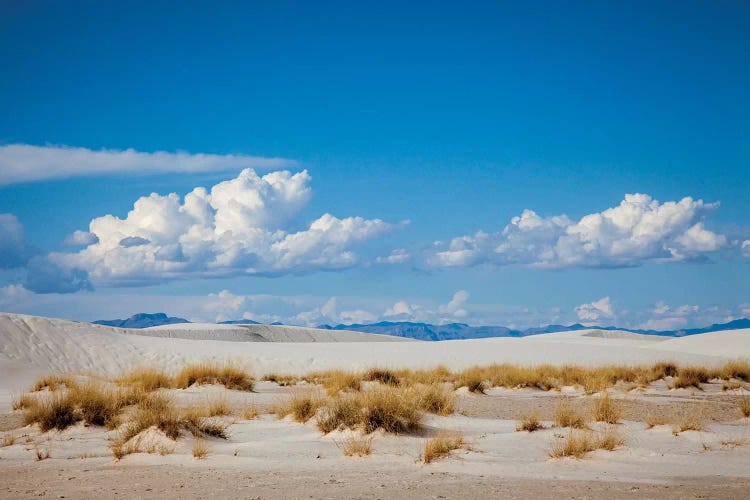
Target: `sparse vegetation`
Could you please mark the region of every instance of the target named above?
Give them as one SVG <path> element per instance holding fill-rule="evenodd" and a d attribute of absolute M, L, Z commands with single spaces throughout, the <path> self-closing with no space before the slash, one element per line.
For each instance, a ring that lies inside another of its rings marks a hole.
<path fill-rule="evenodd" d="M 744 395 L 738 398 L 738 408 L 743 418 L 744 417 L 750 417 L 750 400 Z"/>
<path fill-rule="evenodd" d="M 621 404 L 612 400 L 608 392 L 603 396 L 597 399 L 594 405 L 592 416 L 594 421 L 605 422 L 611 424 L 615 424 L 619 422 L 622 412 L 622 408 Z"/>
<path fill-rule="evenodd" d="M 464 437 L 458 434 L 441 433 L 436 436 L 427 440 L 423 451 L 422 458 L 423 463 L 428 464 L 438 459 L 445 457 L 453 450 L 459 449 L 464 446 Z"/>
<path fill-rule="evenodd" d="M 484 375 L 484 371 L 477 367 L 475 368 L 467 369 L 457 374 L 454 384 L 456 388 L 466 387 L 470 392 L 475 393 L 484 394 L 487 387 Z"/>
<path fill-rule="evenodd" d="M 687 367 L 679 369 L 677 375 L 673 381 L 671 387 L 674 388 L 685 388 L 694 387 L 700 389 L 700 384 L 708 382 L 710 378 L 708 370 L 702 367 Z"/>
<path fill-rule="evenodd" d="M 419 409 L 426 412 L 445 416 L 453 413 L 455 405 L 455 395 L 443 387 L 435 385 L 421 385 L 416 385 L 409 389 L 410 396 L 414 398 Z"/>
<path fill-rule="evenodd" d="M 552 446 L 550 457 L 555 458 L 568 457 L 581 458 L 590 452 L 599 449 L 611 451 L 624 444 L 624 440 L 618 431 L 612 428 L 609 428 L 597 435 L 593 432 L 589 430 L 574 431 L 572 428 L 567 437 L 555 441 Z"/>
<path fill-rule="evenodd" d="M 253 391 L 254 381 L 246 371 L 237 365 L 230 363 L 226 363 L 222 365 L 211 363 L 197 363 L 188 365 L 179 372 L 174 380 L 174 387 L 185 389 L 193 385 L 214 384 L 224 385 L 229 390 Z"/>
<path fill-rule="evenodd" d="M 327 373 L 325 377 L 322 380 L 322 384 L 330 397 L 342 391 L 352 390 L 355 391 L 359 391 L 361 387 L 361 374 L 336 370 Z"/>
<path fill-rule="evenodd" d="M 273 407 L 272 411 L 276 414 L 278 418 L 283 418 L 288 415 L 292 415 L 293 419 L 300 423 L 305 423 L 313 417 L 322 403 L 320 397 L 314 392 L 310 390 L 306 391 L 297 391 L 293 392 L 291 398 L 286 401 L 278 403 Z"/>
<path fill-rule="evenodd" d="M 542 424 L 535 413 L 530 413 L 524 416 L 519 420 L 516 426 L 516 431 L 524 431 L 533 432 L 544 428 L 543 424 Z"/>
<path fill-rule="evenodd" d="M 260 413 L 256 405 L 250 405 L 243 408 L 241 415 L 243 419 L 248 420 L 252 420 L 258 418 Z"/>
<path fill-rule="evenodd" d="M 370 455 L 372 451 L 372 437 L 356 436 L 347 437 L 340 446 L 344 455 L 347 456 L 359 456 L 361 457 Z"/>
<path fill-rule="evenodd" d="M 14 445 L 16 440 L 15 436 L 12 434 L 5 434 L 0 441 L 0 448 Z"/>
<path fill-rule="evenodd" d="M 582 429 L 586 427 L 586 422 L 584 418 L 581 414 L 574 410 L 570 403 L 564 399 L 558 403 L 555 409 L 554 424 L 557 427 L 567 427 L 579 429 Z"/>
<path fill-rule="evenodd" d="M 367 371 L 364 376 L 364 379 L 368 381 L 376 381 L 386 385 L 392 386 L 396 386 L 400 385 L 400 380 L 398 376 L 394 371 L 386 369 L 374 368 Z"/>
<path fill-rule="evenodd" d="M 704 431 L 705 425 L 704 408 L 701 406 L 700 408 L 684 412 L 676 417 L 675 421 L 672 424 L 672 432 L 676 437 L 680 432 L 691 431 Z"/>
<path fill-rule="evenodd" d="M 362 413 L 359 399 L 352 396 L 340 396 L 328 400 L 319 413 L 316 424 L 319 430 L 325 434 L 329 433 L 335 430 L 348 428 L 353 429 L 360 425 L 362 418 Z"/>
<path fill-rule="evenodd" d="M 650 412 L 646 416 L 644 421 L 647 427 L 645 428 L 650 429 L 659 425 L 665 425 L 669 423 L 669 419 L 663 416 L 656 415 Z"/>
<path fill-rule="evenodd" d="M 37 379 L 31 390 L 33 392 L 41 391 L 46 388 L 51 391 L 54 391 L 62 387 L 72 387 L 74 384 L 74 379 L 72 375 L 51 374 L 43 376 Z"/>
<path fill-rule="evenodd" d="M 123 386 L 132 386 L 137 387 L 147 392 L 150 392 L 162 388 L 171 388 L 174 384 L 173 379 L 165 372 L 156 368 L 147 367 L 140 368 L 124 373 L 116 379 L 117 383 Z"/>
<path fill-rule="evenodd" d="M 208 446 L 205 440 L 197 438 L 193 442 L 192 453 L 194 458 L 199 459 L 203 459 L 207 457 L 209 450 Z"/>

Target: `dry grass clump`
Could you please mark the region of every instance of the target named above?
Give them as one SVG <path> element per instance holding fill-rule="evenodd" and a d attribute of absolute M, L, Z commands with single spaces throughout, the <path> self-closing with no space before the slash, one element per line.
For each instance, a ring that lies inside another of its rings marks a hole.
<path fill-rule="evenodd" d="M 70 375 L 49 374 L 38 378 L 31 389 L 32 392 L 36 392 L 46 388 L 51 391 L 54 391 L 62 387 L 71 387 L 76 384 L 74 378 Z"/>
<path fill-rule="evenodd" d="M 179 436 L 180 430 L 182 423 L 178 412 L 170 399 L 164 396 L 156 394 L 151 394 L 139 402 L 128 423 L 124 426 L 120 438 L 122 443 L 126 442 L 143 431 L 153 426 L 161 431 L 172 440 L 176 440 Z"/>
<path fill-rule="evenodd" d="M 343 395 L 327 400 L 318 415 L 316 424 L 319 430 L 325 434 L 329 433 L 335 430 L 339 430 L 348 428 L 353 429 L 360 425 L 362 418 L 362 409 L 359 401 L 356 397 Z"/>
<path fill-rule="evenodd" d="M 542 424 L 535 413 L 531 413 L 526 415 L 519 420 L 516 426 L 516 431 L 524 431 L 533 432 L 544 428 L 543 424 Z"/>
<path fill-rule="evenodd" d="M 0 441 L 0 448 L 5 447 L 11 446 L 15 444 L 16 440 L 15 436 L 12 434 L 5 434 Z"/>
<path fill-rule="evenodd" d="M 750 362 L 742 361 L 729 361 L 713 374 L 713 378 L 728 379 L 736 379 L 747 382 L 750 382 Z"/>
<path fill-rule="evenodd" d="M 263 376 L 261 380 L 266 381 L 274 382 L 280 386 L 287 386 L 296 385 L 299 381 L 298 377 L 293 376 L 289 375 L 282 375 L 271 373 Z"/>
<path fill-rule="evenodd" d="M 474 367 L 462 371 L 457 374 L 454 382 L 455 388 L 466 387 L 470 392 L 475 393 L 484 394 L 487 387 L 485 380 L 485 371 L 478 367 Z"/>
<path fill-rule="evenodd" d="M 612 400 L 608 392 L 604 394 L 605 395 L 596 400 L 592 413 L 592 417 L 594 421 L 603 422 L 614 424 L 618 423 L 621 417 L 622 411 L 622 405 L 619 403 Z"/>
<path fill-rule="evenodd" d="M 400 380 L 398 376 L 395 371 L 387 369 L 377 368 L 373 368 L 364 373 L 364 379 L 368 381 L 376 381 L 389 386 L 396 386 L 400 385 Z"/>
<path fill-rule="evenodd" d="M 201 439 L 195 439 L 193 444 L 192 451 L 193 457 L 197 459 L 203 459 L 207 457 L 209 450 L 208 445 L 205 440 Z"/>
<path fill-rule="evenodd" d="M 407 394 L 414 399 L 418 408 L 423 411 L 443 416 L 453 414 L 455 406 L 455 394 L 438 385 L 415 385 L 407 391 Z"/>
<path fill-rule="evenodd" d="M 361 408 L 361 420 L 362 428 L 365 433 L 370 433 L 378 429 L 382 429 L 386 432 L 397 434 L 416 431 L 420 429 L 423 416 L 418 406 L 418 402 L 411 398 L 408 392 L 391 388 L 380 388 L 373 391 L 357 394 L 355 398 Z"/>
<path fill-rule="evenodd" d="M 323 378 L 322 383 L 329 396 L 335 395 L 342 391 L 352 390 L 359 391 L 361 387 L 361 383 L 362 375 L 360 374 L 338 370 L 327 372 Z"/>
<path fill-rule="evenodd" d="M 649 412 L 646 416 L 644 421 L 648 429 L 652 428 L 659 425 L 665 425 L 669 423 L 669 419 L 663 416 L 659 416 Z"/>
<path fill-rule="evenodd" d="M 452 382 L 454 379 L 454 375 L 448 368 L 443 365 L 439 365 L 432 368 L 420 370 L 410 370 L 406 369 L 397 371 L 396 374 L 401 381 L 407 385 L 419 384 L 430 385 L 435 385 L 448 382 Z"/>
<path fill-rule="evenodd" d="M 137 387 L 147 392 L 151 392 L 161 388 L 171 388 L 173 385 L 173 379 L 165 372 L 156 368 L 149 367 L 145 367 L 132 370 L 122 374 L 115 381 L 122 386 L 132 386 Z"/>
<path fill-rule="evenodd" d="M 14 411 L 29 408 L 36 403 L 36 398 L 29 394 L 23 394 L 19 396 L 14 396 L 12 400 L 12 408 Z"/>
<path fill-rule="evenodd" d="M 183 426 L 196 437 L 211 436 L 226 439 L 228 438 L 227 430 L 228 424 L 210 417 L 217 416 L 211 414 L 210 407 L 191 407 L 183 411 L 181 421 L 181 425 Z"/>
<path fill-rule="evenodd" d="M 196 384 L 200 385 L 205 384 L 218 384 L 223 385 L 228 389 L 233 390 L 252 391 L 254 384 L 252 377 L 240 367 L 230 363 L 222 365 L 210 363 L 198 363 L 188 365 L 181 370 L 174 379 L 174 383 L 175 387 L 184 389 Z"/>
<path fill-rule="evenodd" d="M 81 420 L 72 399 L 61 393 L 53 393 L 46 397 L 39 398 L 32 404 L 25 409 L 23 420 L 25 425 L 38 424 L 42 432 L 45 432 L 53 429 L 63 430 Z"/>
<path fill-rule="evenodd" d="M 564 439 L 555 441 L 552 446 L 550 457 L 555 458 L 568 457 L 581 458 L 590 452 L 599 449 L 611 451 L 624 444 L 624 440 L 619 432 L 611 427 L 596 435 L 589 430 L 579 431 L 570 430 L 568 436 Z"/>
<path fill-rule="evenodd" d="M 675 436 L 684 431 L 703 431 L 705 428 L 705 422 L 704 409 L 702 406 L 696 410 L 686 411 L 676 417 L 675 421 L 672 424 L 672 432 Z"/>
<path fill-rule="evenodd" d="M 568 401 L 564 400 L 556 404 L 554 419 L 554 426 L 559 427 L 567 427 L 581 429 L 586 428 L 586 421 L 580 413 L 576 412 Z"/>
<path fill-rule="evenodd" d="M 423 463 L 427 464 L 446 456 L 453 450 L 459 449 L 464 446 L 464 440 L 463 436 L 456 434 L 451 434 L 442 432 L 434 437 L 427 440 L 423 451 L 422 458 Z"/>
<path fill-rule="evenodd" d="M 312 391 L 297 391 L 291 394 L 291 398 L 286 401 L 277 404 L 271 409 L 279 418 L 283 418 L 288 415 L 292 415 L 293 419 L 300 423 L 305 423 L 313 417 L 322 403 L 318 395 Z"/>
<path fill-rule="evenodd" d="M 250 405 L 242 409 L 241 415 L 243 419 L 248 420 L 252 420 L 256 419 L 260 415 L 260 411 L 256 405 Z"/>
<path fill-rule="evenodd" d="M 744 389 L 744 385 L 742 382 L 736 381 L 724 381 L 722 385 L 722 390 L 724 391 L 735 390 L 739 390 Z"/>
<path fill-rule="evenodd" d="M 46 448 L 42 448 L 36 447 L 35 450 L 36 461 L 41 461 L 49 458 L 50 456 L 49 450 Z"/>
<path fill-rule="evenodd" d="M 130 397 L 130 393 L 124 393 L 118 390 L 112 390 L 94 382 L 89 382 L 84 385 L 77 385 L 68 391 L 67 397 L 80 411 L 81 418 L 88 424 L 113 428 L 117 427 L 119 411 L 129 402 Z"/>
<path fill-rule="evenodd" d="M 743 417 L 750 417 L 750 401 L 744 396 L 738 397 L 738 407 L 740 412 Z"/>
<path fill-rule="evenodd" d="M 345 456 L 357 456 L 361 457 L 370 455 L 372 451 L 372 437 L 365 437 L 351 436 L 344 440 L 340 447 Z"/>
<path fill-rule="evenodd" d="M 684 388 L 695 387 L 700 389 L 700 384 L 708 382 L 710 375 L 707 369 L 702 367 L 687 367 L 685 368 L 680 368 L 676 376 L 671 385 L 672 388 Z"/>

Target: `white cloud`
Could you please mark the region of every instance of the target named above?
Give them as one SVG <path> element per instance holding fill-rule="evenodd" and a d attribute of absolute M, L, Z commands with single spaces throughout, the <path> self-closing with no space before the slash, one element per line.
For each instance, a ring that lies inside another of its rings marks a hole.
<path fill-rule="evenodd" d="M 113 149 L 93 150 L 85 148 L 53 145 L 47 146 L 36 146 L 24 144 L 0 145 L 0 185 L 43 180 L 118 173 L 131 175 L 170 172 L 187 173 L 238 170 L 245 168 L 277 168 L 295 165 L 293 161 L 280 158 L 267 158 L 242 155 L 192 154 L 184 152 L 140 152 L 132 149 L 120 150 Z"/>
<path fill-rule="evenodd" d="M 742 255 L 745 257 L 750 258 L 750 240 L 744 240 L 741 245 Z"/>
<path fill-rule="evenodd" d="M 610 297 L 607 296 L 597 301 L 581 305 L 575 308 L 575 312 L 580 320 L 588 323 L 595 322 L 605 319 L 614 318 L 614 312 Z"/>
<path fill-rule="evenodd" d="M 348 268 L 360 263 L 360 258 L 354 250 L 357 244 L 381 235 L 394 226 L 380 220 L 357 217 L 338 218 L 326 213 L 301 230 L 294 230 L 295 218 L 311 199 L 310 177 L 306 170 L 293 174 L 287 171 L 272 172 L 260 177 L 252 169 L 245 169 L 235 178 L 215 185 L 209 190 L 198 186 L 181 200 L 175 193 L 164 196 L 156 194 L 139 198 L 125 219 L 107 215 L 91 220 L 88 231 L 99 239 L 77 253 L 52 253 L 48 258 L 63 268 L 79 268 L 85 270 L 93 284 L 111 286 L 146 285 L 187 277 L 210 277 L 233 276 L 242 274 L 267 276 L 323 270 L 335 270 Z"/>
<path fill-rule="evenodd" d="M 644 194 L 628 194 L 618 206 L 600 212 L 587 215 L 576 222 L 564 215 L 545 218 L 530 210 L 524 210 L 520 216 L 514 217 L 502 232 L 492 234 L 480 231 L 473 236 L 458 237 L 446 242 L 436 242 L 428 252 L 428 264 L 440 267 L 460 267 L 489 263 L 497 265 L 517 264 L 543 268 L 636 266 L 650 260 L 685 261 L 704 258 L 706 253 L 716 251 L 727 244 L 726 237 L 705 229 L 701 219 L 719 203 L 707 203 L 687 197 L 679 201 L 661 203 Z"/>
<path fill-rule="evenodd" d="M 687 324 L 687 319 L 683 317 L 665 317 L 663 318 L 652 318 L 643 323 L 639 327 L 640 329 L 651 330 L 674 330 L 684 328 Z"/>
<path fill-rule="evenodd" d="M 412 305 L 405 301 L 396 301 L 392 306 L 385 310 L 383 317 L 392 319 L 396 318 L 401 319 L 405 318 L 412 319 L 419 308 L 414 305 Z"/>
<path fill-rule="evenodd" d="M 86 231 L 76 230 L 71 234 L 64 239 L 63 244 L 73 246 L 87 246 L 98 242 L 98 237 L 94 234 Z"/>
<path fill-rule="evenodd" d="M 455 318 L 464 318 L 468 316 L 468 313 L 464 306 L 467 302 L 469 298 L 469 293 L 464 290 L 458 290 L 453 296 L 453 297 L 449 303 L 438 307 L 438 312 L 442 314 L 446 314 Z"/>
<path fill-rule="evenodd" d="M 400 249 L 395 249 L 387 256 L 381 256 L 376 258 L 375 261 L 376 263 L 389 264 L 401 264 L 407 262 L 411 257 L 410 253 L 405 248 L 398 248 Z"/>

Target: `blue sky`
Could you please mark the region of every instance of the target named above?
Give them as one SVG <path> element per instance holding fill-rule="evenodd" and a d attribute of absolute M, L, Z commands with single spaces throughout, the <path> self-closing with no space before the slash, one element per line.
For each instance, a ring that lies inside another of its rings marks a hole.
<path fill-rule="evenodd" d="M 480 1 L 472 4 L 315 2 L 180 3 L 36 2 L 0 2 L 0 56 L 6 69 L 0 84 L 0 212 L 0 296 L 0 309 L 89 320 L 155 310 L 206 320 L 244 317 L 306 324 L 401 319 L 518 325 L 581 321 L 636 326 L 683 327 L 750 315 L 750 230 L 750 91 L 750 8 L 745 2 L 538 2 L 531 5 Z M 125 220 L 137 199 L 152 194 L 181 196 L 172 208 L 145 207 L 165 220 L 159 228 L 142 218 L 104 224 L 106 214 Z M 198 186 L 210 188 L 236 179 L 206 204 L 212 221 L 184 220 L 184 196 Z M 290 174 L 277 193 L 263 176 L 286 169 Z M 87 246 L 63 244 L 77 229 Z M 627 193 L 648 195 L 621 205 Z M 527 209 L 537 215 L 513 223 Z M 89 225 L 99 219 L 99 235 Z M 239 173 L 253 167 L 254 177 Z"/>

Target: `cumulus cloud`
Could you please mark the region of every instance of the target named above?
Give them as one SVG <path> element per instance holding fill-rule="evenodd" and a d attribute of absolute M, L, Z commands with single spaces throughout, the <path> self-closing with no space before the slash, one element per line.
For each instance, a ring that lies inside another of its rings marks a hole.
<path fill-rule="evenodd" d="M 87 246 L 98 242 L 98 238 L 95 234 L 85 231 L 77 230 L 70 234 L 63 240 L 63 244 L 71 246 Z"/>
<path fill-rule="evenodd" d="M 294 165 L 293 161 L 281 158 L 269 158 L 241 155 L 192 154 L 184 152 L 140 152 L 132 149 L 120 150 L 113 149 L 93 150 L 85 148 L 64 146 L 36 146 L 24 144 L 0 145 L 0 185 L 34 181 L 116 173 L 135 175 L 170 172 L 187 173 L 238 170 L 245 168 L 277 168 Z"/>
<path fill-rule="evenodd" d="M 515 264 L 543 268 L 582 267 L 611 267 L 634 266 L 655 260 L 680 262 L 705 258 L 705 254 L 718 250 L 728 244 L 725 236 L 705 229 L 702 218 L 719 205 L 687 197 L 677 202 L 672 201 L 661 203 L 644 194 L 627 194 L 619 205 L 600 212 L 587 215 L 576 222 L 564 215 L 545 218 L 530 210 L 524 210 L 520 216 L 514 217 L 500 233 L 479 232 L 474 235 L 455 238 L 447 242 L 436 242 L 428 252 L 428 264 L 439 267 L 461 267 L 489 263 L 497 265 Z"/>
<path fill-rule="evenodd" d="M 750 258 L 750 240 L 746 240 L 742 242 L 741 247 L 742 255 L 745 257 Z"/>
<path fill-rule="evenodd" d="M 463 318 L 468 316 L 468 313 L 464 306 L 467 302 L 469 298 L 469 293 L 464 290 L 456 291 L 450 302 L 445 305 L 439 306 L 438 311 L 439 313 L 448 315 L 457 318 Z"/>
<path fill-rule="evenodd" d="M 91 290 L 93 288 L 88 278 L 88 274 L 85 270 L 75 266 L 69 267 L 62 266 L 52 260 L 47 256 L 35 256 L 26 264 L 26 276 L 25 287 L 29 290 L 38 293 L 74 293 L 83 290 Z"/>
<path fill-rule="evenodd" d="M 579 319 L 587 323 L 599 321 L 603 319 L 614 318 L 614 311 L 610 298 L 608 296 L 593 302 L 581 305 L 575 308 L 575 311 Z"/>
<path fill-rule="evenodd" d="M 24 227 L 13 214 L 0 214 L 0 269 L 9 269 L 24 266 L 33 253 L 26 241 Z"/>
<path fill-rule="evenodd" d="M 356 217 L 339 218 L 325 213 L 305 227 L 295 230 L 295 218 L 311 199 L 310 177 L 307 171 L 294 173 L 279 171 L 260 176 L 251 169 L 245 169 L 236 178 L 216 184 L 210 190 L 202 187 L 195 188 L 182 199 L 174 193 L 163 196 L 155 193 L 139 198 L 125 218 L 107 215 L 91 220 L 88 231 L 98 239 L 78 252 L 49 254 L 49 259 L 64 268 L 85 270 L 93 284 L 112 286 L 146 285 L 187 277 L 211 277 L 234 276 L 240 274 L 266 276 L 350 268 L 361 261 L 354 249 L 358 244 L 381 235 L 394 226 L 381 220 Z"/>
<path fill-rule="evenodd" d="M 684 328 L 690 324 L 700 324 L 704 326 L 712 322 L 718 321 L 720 317 L 726 316 L 729 312 L 721 311 L 715 308 L 703 310 L 697 305 L 682 305 L 675 307 L 669 305 L 660 300 L 651 311 L 650 317 L 639 325 L 638 328 L 648 330 L 675 330 Z M 701 323 L 701 321 L 707 321 L 708 323 Z"/>
<path fill-rule="evenodd" d="M 380 256 L 375 259 L 376 263 L 389 264 L 401 264 L 407 262 L 411 257 L 410 253 L 405 248 L 400 248 L 398 249 L 394 249 L 389 255 L 385 256 Z"/>

